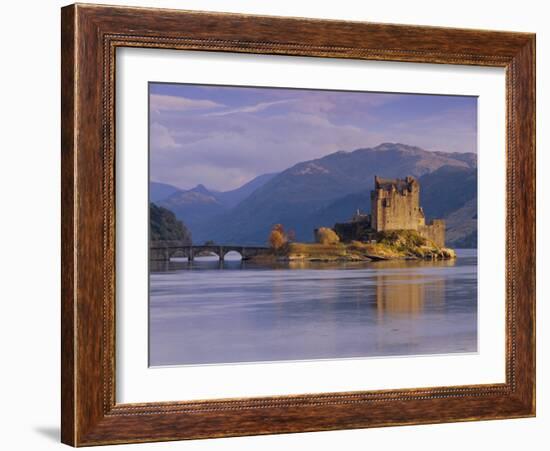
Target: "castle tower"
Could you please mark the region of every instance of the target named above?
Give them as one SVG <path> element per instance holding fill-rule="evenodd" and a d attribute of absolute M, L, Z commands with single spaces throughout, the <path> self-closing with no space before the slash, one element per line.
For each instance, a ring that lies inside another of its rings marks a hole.
<path fill-rule="evenodd" d="M 416 230 L 425 225 L 425 219 L 423 211 L 420 205 L 420 188 L 418 183 L 415 178 L 409 176 L 404 179 L 385 179 L 375 175 L 375 186 L 371 194 L 372 222 L 372 228 L 377 231 L 407 229 L 412 230 Z"/>
<path fill-rule="evenodd" d="M 445 247 L 445 221 L 441 219 L 435 219 L 427 225 L 423 210 L 420 204 L 420 187 L 418 182 L 414 177 L 408 176 L 404 179 L 385 179 L 375 175 L 375 186 L 371 194 L 371 228 L 376 231 L 401 230 L 415 230 L 422 236 L 432 241 L 440 247 Z"/>

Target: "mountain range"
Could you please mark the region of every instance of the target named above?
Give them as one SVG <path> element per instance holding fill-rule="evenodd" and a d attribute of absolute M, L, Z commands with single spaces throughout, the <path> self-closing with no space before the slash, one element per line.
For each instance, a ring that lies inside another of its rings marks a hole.
<path fill-rule="evenodd" d="M 449 245 L 474 246 L 477 235 L 477 159 L 475 153 L 451 153 L 427 151 L 417 147 L 394 143 L 385 143 L 373 148 L 363 148 L 348 152 L 339 151 L 317 159 L 301 162 L 279 173 L 261 175 L 237 189 L 225 192 L 212 191 L 201 184 L 187 191 L 151 181 L 150 200 L 172 211 L 191 230 L 194 244 L 210 240 L 221 243 L 264 244 L 273 224 L 280 223 L 287 229 L 294 229 L 298 241 L 312 241 L 314 228 L 348 220 L 356 210 L 370 211 L 370 191 L 373 187 L 375 175 L 390 178 L 400 178 L 411 175 L 419 179 L 421 191 L 421 203 L 428 218 L 447 218 Z M 167 194 L 159 199 L 161 193 Z"/>
<path fill-rule="evenodd" d="M 172 186 L 155 182 L 150 183 L 150 200 L 174 212 L 178 219 L 182 220 L 191 230 L 200 229 L 205 222 L 233 208 L 277 174 L 263 174 L 236 189 L 223 192 L 215 191 L 207 189 L 204 185 L 200 184 L 189 190 L 184 190 L 176 188 Z M 160 199 L 156 198 L 157 194 L 164 191 L 169 194 Z M 171 191 L 168 187 L 175 188 Z M 200 239 L 203 237 L 198 233 Z"/>

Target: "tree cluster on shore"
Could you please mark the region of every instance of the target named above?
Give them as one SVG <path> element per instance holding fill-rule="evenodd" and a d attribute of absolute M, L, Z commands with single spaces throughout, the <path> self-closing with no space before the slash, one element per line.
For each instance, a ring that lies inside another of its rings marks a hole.
<path fill-rule="evenodd" d="M 333 229 L 326 227 L 321 227 L 316 230 L 316 239 L 317 243 L 326 245 L 331 244 L 336 244 L 340 242 L 340 238 Z"/>
<path fill-rule="evenodd" d="M 290 243 L 295 242 L 295 234 L 293 230 L 286 232 L 282 224 L 275 224 L 272 228 L 270 234 L 268 238 L 268 243 L 271 248 L 277 251 L 282 249 Z"/>
<path fill-rule="evenodd" d="M 191 233 L 182 221 L 178 220 L 173 212 L 163 207 L 158 206 L 151 202 L 150 205 L 150 237 L 151 241 L 180 241 L 190 245 L 192 242 L 191 237 Z"/>
<path fill-rule="evenodd" d="M 353 241 L 349 242 L 342 242 L 339 236 L 333 229 L 326 227 L 317 228 L 315 233 L 316 243 L 302 243 L 294 242 L 292 233 L 286 233 L 282 224 L 274 224 L 268 238 L 268 244 L 273 250 L 273 257 L 292 260 L 331 261 L 389 260 L 404 259 L 439 260 L 456 259 L 456 255 L 452 249 L 440 247 L 413 230 L 399 230 L 380 232 L 376 235 L 376 239 L 370 242 Z"/>

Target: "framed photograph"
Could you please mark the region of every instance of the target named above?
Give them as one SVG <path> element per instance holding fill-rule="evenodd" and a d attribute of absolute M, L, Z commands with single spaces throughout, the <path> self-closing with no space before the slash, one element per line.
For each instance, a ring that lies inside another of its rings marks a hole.
<path fill-rule="evenodd" d="M 535 416 L 535 38 L 534 34 L 77 4 L 62 8 L 62 442 L 79 446 L 524 417 Z"/>

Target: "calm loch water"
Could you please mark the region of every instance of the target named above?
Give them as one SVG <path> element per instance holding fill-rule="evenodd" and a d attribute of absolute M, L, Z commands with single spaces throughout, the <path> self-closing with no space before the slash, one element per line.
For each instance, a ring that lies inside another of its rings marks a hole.
<path fill-rule="evenodd" d="M 388 262 L 327 264 L 319 263 L 284 264 L 261 266 L 238 260 L 221 263 L 211 258 L 198 259 L 190 264 L 186 262 L 152 263 L 150 279 L 149 358 L 151 366 L 366 357 L 399 356 L 442 353 L 477 352 L 477 255 L 475 250 L 458 250 L 458 260 L 443 262 Z"/>

